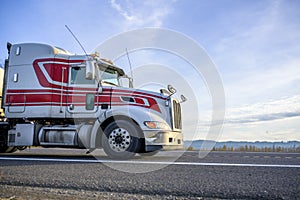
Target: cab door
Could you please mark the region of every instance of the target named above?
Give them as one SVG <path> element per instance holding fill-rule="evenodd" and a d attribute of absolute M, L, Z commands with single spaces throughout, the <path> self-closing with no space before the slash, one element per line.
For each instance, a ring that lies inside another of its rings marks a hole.
<path fill-rule="evenodd" d="M 95 114 L 98 110 L 99 97 L 97 84 L 95 79 L 91 80 L 86 79 L 86 65 L 83 63 L 79 64 L 71 64 L 69 70 L 69 78 L 67 90 L 67 117 L 78 118 L 96 118 Z"/>

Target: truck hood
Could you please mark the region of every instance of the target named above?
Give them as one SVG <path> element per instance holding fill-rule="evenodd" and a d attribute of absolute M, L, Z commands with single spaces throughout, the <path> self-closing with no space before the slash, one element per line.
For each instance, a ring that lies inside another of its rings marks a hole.
<path fill-rule="evenodd" d="M 154 92 L 152 91 L 139 89 L 131 88 L 119 87 L 103 86 L 103 91 L 111 90 L 114 94 L 124 94 L 131 95 L 129 94 L 135 95 L 148 96 L 156 98 L 165 99 L 167 99 L 167 96 L 163 94 L 158 92 Z"/>

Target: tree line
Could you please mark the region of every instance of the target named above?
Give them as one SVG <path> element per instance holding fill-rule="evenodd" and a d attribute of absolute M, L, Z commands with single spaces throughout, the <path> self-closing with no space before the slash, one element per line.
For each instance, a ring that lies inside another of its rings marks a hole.
<path fill-rule="evenodd" d="M 229 151 L 246 152 L 295 152 L 300 153 L 300 147 L 292 146 L 294 147 L 287 147 L 277 146 L 273 145 L 272 147 L 259 147 L 251 145 L 246 145 L 238 147 L 229 146 L 225 145 L 221 146 L 223 147 L 213 147 L 212 151 Z"/>
<path fill-rule="evenodd" d="M 289 152 L 300 153 L 300 147 L 292 146 L 294 147 L 285 147 L 273 145 L 272 147 L 258 147 L 253 145 L 249 145 L 245 144 L 247 145 L 237 147 L 224 145 L 221 147 L 213 147 L 212 151 L 220 151 L 245 152 Z M 195 147 L 190 146 L 185 150 L 200 150 L 198 149 L 193 148 Z M 202 150 L 208 150 L 206 149 L 199 149 Z"/>

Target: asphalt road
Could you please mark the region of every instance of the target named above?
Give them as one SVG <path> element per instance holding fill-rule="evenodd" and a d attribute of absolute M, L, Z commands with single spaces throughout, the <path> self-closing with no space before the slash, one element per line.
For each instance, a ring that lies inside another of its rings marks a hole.
<path fill-rule="evenodd" d="M 37 198 L 50 198 L 57 199 L 57 196 L 47 196 L 56 190 L 56 194 L 63 195 L 69 190 L 69 197 L 93 199 L 98 198 L 115 199 L 122 198 L 133 199 L 158 199 L 162 198 L 171 199 L 191 198 L 218 199 L 300 199 L 300 153 L 245 153 L 223 152 L 212 152 L 203 158 L 199 158 L 198 152 L 187 152 L 175 151 L 161 152 L 152 157 L 142 157 L 138 156 L 129 161 L 119 161 L 109 160 L 100 150 L 91 155 L 86 155 L 84 150 L 42 149 L 38 148 L 12 154 L 0 154 L 0 198 L 12 196 L 14 191 L 17 195 L 24 195 L 30 198 L 30 189 L 36 189 L 42 195 Z"/>

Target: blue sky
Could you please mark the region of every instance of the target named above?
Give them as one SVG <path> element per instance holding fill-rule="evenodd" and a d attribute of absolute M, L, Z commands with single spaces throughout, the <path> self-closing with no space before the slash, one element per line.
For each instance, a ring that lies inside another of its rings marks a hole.
<path fill-rule="evenodd" d="M 217 140 L 247 140 L 251 141 L 262 140 L 277 141 L 300 140 L 300 23 L 300 2 L 296 0 L 286 0 L 282 1 L 274 0 L 232 0 L 204 1 L 188 0 L 166 1 L 122 1 L 114 0 L 110 1 L 58 0 L 0 0 L 0 63 L 3 64 L 6 54 L 6 42 L 16 43 L 25 42 L 38 42 L 52 44 L 63 48 L 75 53 L 83 53 L 81 49 L 64 26 L 68 25 L 81 41 L 87 52 L 94 50 L 96 46 L 114 35 L 130 30 L 147 27 L 159 27 L 177 31 L 193 39 L 203 47 L 216 65 L 222 79 L 226 97 L 226 117 L 221 136 Z M 190 133 L 189 128 L 185 128 L 185 139 L 205 139 L 210 119 L 211 109 L 209 92 L 203 88 L 195 95 L 202 100 L 198 106 L 201 117 L 197 126 L 197 135 Z M 138 61 L 142 54 L 132 54 L 133 65 L 138 66 L 143 63 Z M 189 127 L 189 121 L 185 120 L 186 126 Z M 184 114 L 188 116 L 189 108 Z M 146 51 L 141 57 L 145 58 Z"/>

